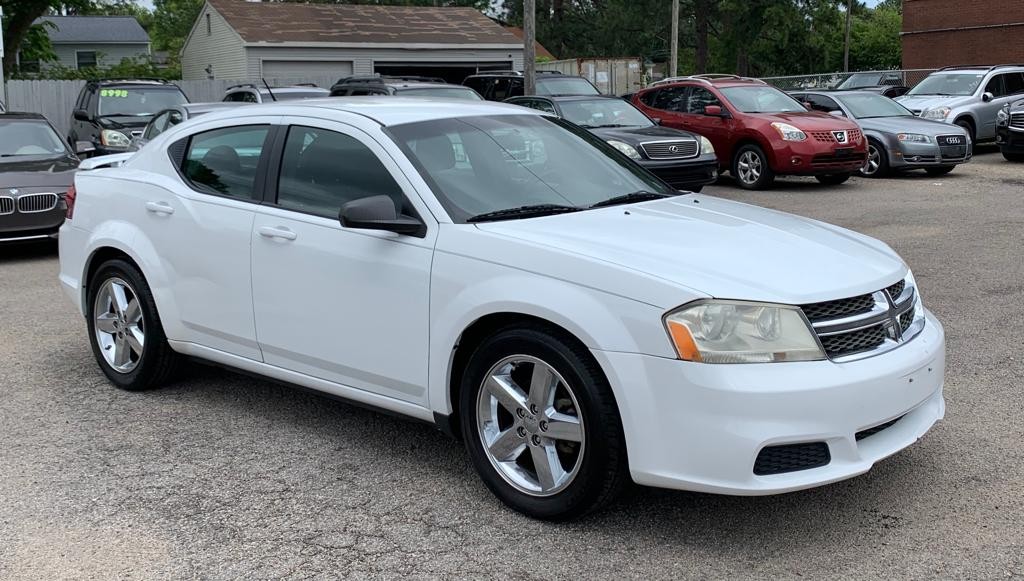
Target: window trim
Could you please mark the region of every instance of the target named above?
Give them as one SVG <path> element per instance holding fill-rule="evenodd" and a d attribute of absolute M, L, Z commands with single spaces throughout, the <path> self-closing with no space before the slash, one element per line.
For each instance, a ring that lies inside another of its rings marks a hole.
<path fill-rule="evenodd" d="M 175 169 L 181 182 L 189 189 L 201 195 L 250 204 L 259 205 L 265 204 L 267 199 L 266 182 L 270 148 L 276 143 L 277 135 L 280 131 L 280 126 L 272 123 L 264 122 L 254 122 L 210 127 L 185 136 L 168 146 L 167 151 L 172 165 Z M 253 197 L 248 199 L 232 196 L 201 188 L 190 180 L 185 172 L 185 165 L 188 160 L 188 155 L 195 137 L 211 132 L 242 127 L 268 127 L 268 132 L 264 140 L 256 170 L 253 186 Z M 182 155 L 180 161 L 176 160 L 171 153 L 171 148 L 184 142 Z"/>
<path fill-rule="evenodd" d="M 80 54 L 93 54 L 93 65 L 91 68 L 99 68 L 98 52 L 94 50 L 75 50 L 76 62 L 76 70 L 86 70 L 90 67 L 86 67 L 83 69 L 80 62 Z"/>

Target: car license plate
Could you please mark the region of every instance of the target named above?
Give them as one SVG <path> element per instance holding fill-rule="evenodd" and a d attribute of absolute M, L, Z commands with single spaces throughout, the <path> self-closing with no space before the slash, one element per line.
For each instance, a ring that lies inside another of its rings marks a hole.
<path fill-rule="evenodd" d="M 852 154 L 853 150 L 852 148 L 838 148 L 834 150 L 834 155 L 837 157 L 844 157 L 848 156 Z"/>
<path fill-rule="evenodd" d="M 940 136 L 937 138 L 939 145 L 966 145 L 967 139 L 962 136 Z"/>

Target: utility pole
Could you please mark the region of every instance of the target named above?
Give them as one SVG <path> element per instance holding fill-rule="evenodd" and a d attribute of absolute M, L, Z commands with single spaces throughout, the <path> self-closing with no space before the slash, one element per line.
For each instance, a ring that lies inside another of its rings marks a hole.
<path fill-rule="evenodd" d="M 534 95 L 536 92 L 536 66 L 535 39 L 536 35 L 535 28 L 535 0 L 524 0 L 524 19 L 523 23 L 524 37 L 524 56 L 523 54 L 525 84 L 524 89 L 526 95 Z"/>
<path fill-rule="evenodd" d="M 672 0 L 671 29 L 670 54 L 670 68 L 668 76 L 673 77 L 677 76 L 678 72 L 678 43 L 679 21 L 679 0 Z"/>
<path fill-rule="evenodd" d="M 853 0 L 847 0 L 847 6 L 845 28 L 844 57 L 844 72 L 849 72 L 850 37 L 851 35 L 851 17 Z"/>

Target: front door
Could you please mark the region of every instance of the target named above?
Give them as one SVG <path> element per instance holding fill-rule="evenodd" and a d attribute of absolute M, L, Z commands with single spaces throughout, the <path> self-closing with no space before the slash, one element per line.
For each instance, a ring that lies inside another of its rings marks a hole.
<path fill-rule="evenodd" d="M 405 214 L 427 215 L 410 184 L 379 143 L 359 129 L 340 123 L 303 118 L 288 126 L 278 169 L 272 166 L 267 184 L 276 190 L 276 203 L 259 207 L 252 230 L 252 282 L 257 333 L 266 363 L 338 384 L 425 406 L 426 402 L 430 270 L 436 229 L 429 227 L 425 239 L 382 231 L 347 229 L 339 223 L 339 209 L 348 201 L 375 195 L 388 195 Z"/>

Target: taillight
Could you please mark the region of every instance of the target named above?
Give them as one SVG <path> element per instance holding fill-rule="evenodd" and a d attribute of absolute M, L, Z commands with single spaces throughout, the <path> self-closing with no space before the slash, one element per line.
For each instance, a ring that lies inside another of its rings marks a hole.
<path fill-rule="evenodd" d="M 74 185 L 72 184 L 67 191 L 64 197 L 65 199 L 67 209 L 66 214 L 66 219 L 70 220 L 73 218 L 75 199 L 76 201 L 76 190 Z"/>

